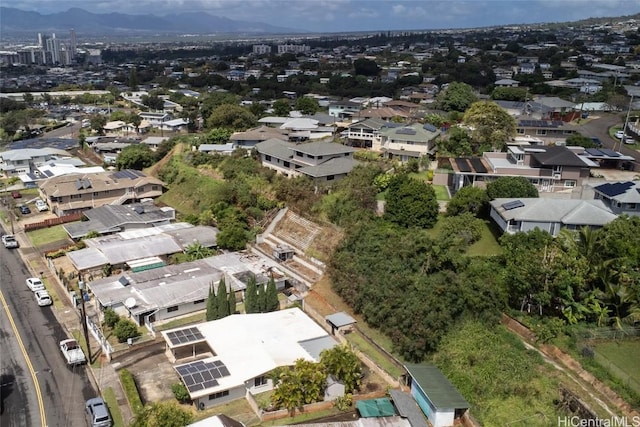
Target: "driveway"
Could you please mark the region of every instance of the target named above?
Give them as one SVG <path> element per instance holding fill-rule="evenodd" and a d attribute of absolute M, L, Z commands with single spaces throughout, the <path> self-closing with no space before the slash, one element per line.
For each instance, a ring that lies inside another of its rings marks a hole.
<path fill-rule="evenodd" d="M 634 171 L 640 171 L 640 152 L 623 144 L 620 148 L 620 141 L 614 138 L 609 135 L 609 129 L 614 126 L 623 126 L 625 117 L 624 113 L 598 113 L 592 118 L 588 119 L 582 124 L 578 126 L 578 131 L 587 136 L 599 138 L 602 142 L 604 147 L 616 150 L 625 155 L 631 156 L 635 159 L 634 163 Z"/>

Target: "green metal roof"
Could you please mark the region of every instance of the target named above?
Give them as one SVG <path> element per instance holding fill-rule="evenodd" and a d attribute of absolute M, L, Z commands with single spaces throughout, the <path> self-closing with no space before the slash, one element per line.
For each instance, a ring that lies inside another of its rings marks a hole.
<path fill-rule="evenodd" d="M 361 416 L 366 418 L 371 417 L 386 417 L 393 416 L 397 415 L 395 408 L 389 398 L 377 398 L 379 399 L 361 400 L 356 402 L 356 406 Z"/>
<path fill-rule="evenodd" d="M 456 409 L 469 408 L 470 405 L 437 367 L 433 365 L 426 364 L 416 365 L 408 364 L 404 366 L 412 378 L 414 383 L 426 394 L 433 405 L 439 409 Z"/>

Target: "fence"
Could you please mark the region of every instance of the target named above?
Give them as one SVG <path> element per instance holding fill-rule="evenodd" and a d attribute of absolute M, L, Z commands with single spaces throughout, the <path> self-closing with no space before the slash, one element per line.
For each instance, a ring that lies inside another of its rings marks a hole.
<path fill-rule="evenodd" d="M 64 216 L 46 219 L 42 221 L 31 223 L 24 224 L 24 231 L 30 231 L 49 227 L 61 224 L 80 220 L 84 215 L 81 213 L 73 213 L 75 214 L 64 215 Z"/>
<path fill-rule="evenodd" d="M 605 368 L 610 372 L 616 377 L 620 379 L 623 383 L 633 389 L 640 394 L 640 382 L 630 376 L 631 375 L 610 360 L 605 356 L 597 351 L 597 348 L 594 352 L 594 358 L 601 366 Z"/>

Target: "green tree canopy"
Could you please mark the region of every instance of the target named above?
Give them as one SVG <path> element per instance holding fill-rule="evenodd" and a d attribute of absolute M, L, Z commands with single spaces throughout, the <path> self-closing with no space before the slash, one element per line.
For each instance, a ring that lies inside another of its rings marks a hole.
<path fill-rule="evenodd" d="M 90 123 L 90 125 L 91 129 L 95 130 L 98 134 L 104 134 L 104 126 L 105 126 L 107 122 L 107 118 L 105 115 L 99 114 L 93 114 L 89 117 Z"/>
<path fill-rule="evenodd" d="M 206 143 L 211 144 L 224 144 L 228 143 L 232 134 L 231 130 L 224 128 L 213 128 L 208 131 L 205 135 L 205 139 Z"/>
<path fill-rule="evenodd" d="M 495 100 L 518 101 L 525 101 L 527 94 L 526 89 L 513 87 L 496 87 L 491 94 L 491 99 Z"/>
<path fill-rule="evenodd" d="M 282 117 L 288 117 L 291 110 L 291 106 L 289 100 L 287 99 L 279 99 L 275 101 L 274 102 L 272 106 L 273 113 L 277 116 Z"/>
<path fill-rule="evenodd" d="M 462 121 L 471 128 L 471 136 L 474 141 L 481 145 L 496 148 L 502 148 L 516 133 L 516 120 L 497 104 L 489 101 L 479 101 L 472 104 L 465 113 Z"/>
<path fill-rule="evenodd" d="M 389 185 L 386 199 L 384 216 L 387 220 L 404 227 L 432 228 L 437 220 L 438 212 L 438 204 L 435 193 L 432 186 L 422 181 L 412 178 L 405 174 L 398 174 L 392 179 Z"/>
<path fill-rule="evenodd" d="M 472 142 L 470 134 L 464 129 L 457 126 L 453 126 L 449 130 L 446 135 L 439 138 L 436 143 L 440 152 L 444 154 L 445 153 L 455 157 L 464 156 L 470 156 L 474 154 L 474 146 Z"/>
<path fill-rule="evenodd" d="M 319 111 L 320 108 L 317 100 L 308 96 L 304 96 L 297 99 L 295 106 L 296 110 L 300 111 L 303 114 L 308 115 L 312 115 Z"/>
<path fill-rule="evenodd" d="M 135 144 L 126 146 L 116 158 L 116 167 L 118 170 L 129 169 L 141 170 L 154 164 L 155 160 L 155 153 L 145 144 Z"/>
<path fill-rule="evenodd" d="M 213 283 L 211 283 L 209 289 L 208 297 L 206 304 L 206 321 L 210 321 L 218 319 L 218 305 L 213 286 Z"/>
<path fill-rule="evenodd" d="M 257 121 L 254 115 L 247 109 L 238 105 L 224 104 L 215 108 L 207 119 L 206 122 L 207 128 L 227 128 L 234 131 L 244 131 L 256 125 Z"/>
<path fill-rule="evenodd" d="M 248 280 L 247 286 L 245 292 L 244 305 L 245 303 L 245 311 L 248 315 L 248 313 L 255 313 L 259 312 L 257 305 L 257 292 L 256 277 L 252 273 Z"/>
<path fill-rule="evenodd" d="M 182 408 L 174 402 L 158 402 L 147 404 L 142 411 L 135 415 L 130 427 L 183 427 L 188 425 L 193 422 L 193 417 L 192 413 Z"/>
<path fill-rule="evenodd" d="M 467 84 L 458 82 L 451 82 L 447 88 L 439 93 L 436 100 L 440 109 L 447 112 L 451 111 L 464 112 L 471 104 L 477 100 L 477 98 L 471 86 Z"/>
<path fill-rule="evenodd" d="M 459 215 L 463 213 L 470 213 L 477 217 L 479 215 L 485 210 L 486 210 L 489 199 L 486 190 L 478 187 L 466 186 L 457 191 L 448 203 L 447 206 L 447 215 L 452 216 Z"/>
<path fill-rule="evenodd" d="M 379 75 L 380 69 L 375 61 L 368 59 L 364 58 L 360 58 L 355 60 L 353 64 L 354 66 L 355 75 L 359 75 L 371 77 Z"/>
<path fill-rule="evenodd" d="M 273 275 L 272 275 L 269 280 L 267 284 L 265 298 L 265 312 L 271 312 L 279 310 L 280 305 L 278 297 L 278 294 L 275 281 Z"/>
<path fill-rule="evenodd" d="M 591 138 L 578 133 L 574 133 L 566 138 L 566 146 L 580 146 L 586 148 L 597 148 L 596 144 Z"/>
<path fill-rule="evenodd" d="M 275 389 L 271 397 L 272 403 L 278 408 L 284 408 L 294 413 L 296 409 L 301 409 L 303 405 L 316 402 L 322 400 L 326 383 L 326 374 L 322 365 L 302 359 L 297 359 L 293 367 L 280 367 L 275 369 L 270 376 L 274 383 Z"/>
<path fill-rule="evenodd" d="M 324 367 L 327 373 L 345 384 L 345 393 L 352 393 L 358 390 L 360 386 L 362 373 L 362 363 L 357 356 L 346 344 L 333 346 L 331 349 L 323 350 L 320 355 L 320 362 Z"/>
<path fill-rule="evenodd" d="M 534 185 L 525 177 L 501 177 L 487 184 L 487 188 L 486 192 L 488 197 L 492 200 L 498 198 L 534 198 L 539 197 L 538 191 Z"/>
<path fill-rule="evenodd" d="M 216 296 L 217 301 L 218 313 L 218 318 L 223 318 L 228 316 L 231 314 L 229 304 L 228 294 L 226 285 L 224 277 L 222 277 L 218 284 Z"/>

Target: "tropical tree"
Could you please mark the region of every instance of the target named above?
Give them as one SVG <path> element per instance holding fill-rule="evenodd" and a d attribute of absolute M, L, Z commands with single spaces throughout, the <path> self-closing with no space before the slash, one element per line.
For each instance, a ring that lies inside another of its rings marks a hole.
<path fill-rule="evenodd" d="M 447 88 L 439 93 L 436 100 L 440 109 L 447 112 L 451 111 L 464 112 L 471 104 L 477 100 L 477 98 L 471 86 L 465 83 L 455 82 L 451 82 Z"/>
<path fill-rule="evenodd" d="M 288 117 L 291 110 L 290 102 L 286 99 L 279 99 L 275 101 L 274 102 L 272 106 L 273 113 L 277 116 L 286 117 Z"/>
<path fill-rule="evenodd" d="M 474 148 L 474 144 L 472 144 L 472 139 L 469 133 L 466 129 L 456 126 L 450 128 L 447 134 L 438 139 L 436 143 L 441 154 L 448 154 L 455 157 L 460 156 L 470 156 L 475 154 Z"/>
<path fill-rule="evenodd" d="M 218 306 L 216 297 L 213 288 L 213 283 L 211 283 L 209 287 L 209 291 L 206 306 L 206 321 L 210 321 L 218 319 Z"/>
<path fill-rule="evenodd" d="M 224 128 L 213 128 L 208 131 L 205 135 L 205 139 L 207 143 L 212 144 L 223 144 L 228 143 L 233 132 L 228 129 Z"/>
<path fill-rule="evenodd" d="M 380 69 L 378 65 L 377 65 L 375 61 L 368 59 L 364 58 L 360 58 L 355 60 L 353 64 L 355 73 L 357 75 L 367 76 L 371 77 L 379 75 Z"/>
<path fill-rule="evenodd" d="M 257 292 L 256 277 L 252 273 L 248 280 L 247 286 L 245 290 L 244 302 L 245 306 L 245 313 L 255 313 L 259 312 L 257 308 Z"/>
<path fill-rule="evenodd" d="M 129 169 L 141 170 L 154 164 L 155 160 L 155 155 L 148 145 L 144 144 L 127 145 L 116 158 L 116 167 L 118 170 Z"/>
<path fill-rule="evenodd" d="M 199 241 L 195 241 L 195 242 L 189 245 L 185 248 L 185 252 L 189 261 L 193 261 L 209 257 L 215 254 L 213 250 L 202 245 Z"/>
<path fill-rule="evenodd" d="M 237 105 L 223 104 L 213 110 L 211 114 L 206 120 L 206 124 L 208 128 L 217 128 L 221 127 L 230 129 L 234 131 L 243 131 L 254 126 L 257 122 L 255 116 L 247 109 L 241 106 Z"/>
<path fill-rule="evenodd" d="M 231 314 L 229 304 L 227 289 L 224 277 L 222 277 L 218 284 L 216 296 L 217 301 L 218 317 L 220 319 L 228 316 Z"/>
<path fill-rule="evenodd" d="M 298 98 L 295 105 L 296 110 L 300 111 L 302 114 L 309 115 L 315 114 L 320 109 L 318 101 L 316 99 L 305 96 Z"/>
<path fill-rule="evenodd" d="M 275 389 L 271 397 L 272 402 L 276 408 L 284 408 L 288 410 L 293 414 L 296 409 L 300 409 L 306 404 L 317 402 L 322 400 L 326 384 L 326 374 L 323 365 L 302 359 L 297 359 L 293 367 L 280 367 L 275 369 L 270 376 L 274 383 Z"/>
<path fill-rule="evenodd" d="M 421 181 L 412 178 L 405 174 L 398 174 L 392 179 L 389 185 L 386 200 L 384 217 L 388 220 L 403 227 L 408 227 L 431 228 L 436 223 L 439 208 L 435 193 L 432 186 Z"/>
<path fill-rule="evenodd" d="M 265 298 L 265 312 L 270 312 L 277 311 L 280 306 L 275 280 L 272 274 L 267 284 Z"/>
<path fill-rule="evenodd" d="M 130 427 L 183 427 L 189 425 L 193 420 L 193 413 L 184 409 L 174 402 L 157 402 L 145 405 L 144 409 L 135 415 Z"/>
<path fill-rule="evenodd" d="M 447 216 L 453 216 L 468 212 L 477 217 L 485 210 L 488 204 L 489 200 L 486 190 L 478 187 L 466 186 L 457 191 L 448 203 L 447 206 Z"/>
<path fill-rule="evenodd" d="M 320 355 L 320 362 L 324 367 L 327 373 L 343 383 L 345 387 L 345 393 L 352 393 L 360 388 L 362 373 L 362 363 L 355 353 L 345 344 L 332 347 L 331 349 L 323 350 Z"/>
<path fill-rule="evenodd" d="M 498 198 L 535 198 L 540 197 L 536 188 L 526 177 L 514 177 L 504 176 L 506 177 L 501 177 L 487 184 L 487 188 L 486 192 L 488 197 L 492 200 Z"/>
<path fill-rule="evenodd" d="M 516 133 L 516 120 L 504 109 L 494 102 L 488 101 L 479 101 L 474 103 L 468 108 L 463 117 L 463 121 L 471 130 L 471 136 L 474 141 L 482 146 L 497 148 L 502 148 Z"/>
<path fill-rule="evenodd" d="M 93 114 L 89 117 L 90 123 L 90 125 L 91 129 L 95 130 L 100 135 L 104 134 L 104 126 L 105 126 L 107 122 L 107 118 L 105 115 L 99 114 Z"/>

